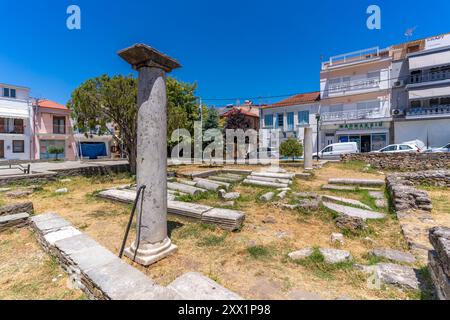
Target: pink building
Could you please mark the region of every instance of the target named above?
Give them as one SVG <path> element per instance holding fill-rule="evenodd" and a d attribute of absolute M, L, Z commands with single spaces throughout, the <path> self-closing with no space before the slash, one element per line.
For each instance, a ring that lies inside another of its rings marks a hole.
<path fill-rule="evenodd" d="M 65 106 L 49 100 L 40 100 L 38 104 L 34 106 L 34 130 L 33 147 L 32 151 L 35 159 L 55 159 L 56 155 L 59 159 L 72 160 L 76 160 L 76 144 L 73 133 L 73 127 L 70 115 L 70 110 Z M 63 152 L 57 155 L 48 153 L 51 147 L 64 148 Z"/>

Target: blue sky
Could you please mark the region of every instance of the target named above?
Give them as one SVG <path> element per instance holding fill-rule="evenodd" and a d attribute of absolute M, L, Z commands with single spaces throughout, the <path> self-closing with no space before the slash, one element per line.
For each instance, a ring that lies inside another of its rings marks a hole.
<path fill-rule="evenodd" d="M 0 55 L 0 83 L 9 83 L 31 87 L 32 96 L 51 99 L 65 104 L 70 97 L 71 91 L 88 78 L 104 74 L 128 74 L 133 72 L 128 65 L 117 56 L 117 51 L 136 42 L 146 43 L 179 60 L 184 67 L 171 74 L 179 80 L 198 83 L 198 94 L 205 99 L 264 97 L 319 90 L 320 58 L 374 46 L 382 47 L 405 41 L 404 30 L 417 26 L 412 40 L 450 31 L 450 0 L 410 1 L 367 1 L 363 0 L 343 1 L 267 1 L 263 0 L 255 1 L 210 1 L 97 0 L 34 0 L 12 1 L 1 0 L 0 25 L 2 32 Z M 66 8 L 72 4 L 80 5 L 82 15 L 82 29 L 71 31 L 66 28 Z M 366 9 L 371 4 L 379 5 L 382 13 L 382 30 L 368 30 Z M 223 105 L 234 101 L 216 101 L 206 100 L 210 104 Z"/>

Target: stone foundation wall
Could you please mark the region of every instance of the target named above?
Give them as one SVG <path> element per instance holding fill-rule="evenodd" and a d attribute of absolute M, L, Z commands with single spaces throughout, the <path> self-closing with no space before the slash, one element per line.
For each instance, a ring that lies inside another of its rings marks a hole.
<path fill-rule="evenodd" d="M 436 290 L 437 297 L 441 300 L 450 300 L 450 228 L 442 227 L 436 227 L 430 230 L 429 237 L 430 241 L 433 246 L 434 250 L 429 252 L 429 271 Z"/>
<path fill-rule="evenodd" d="M 423 171 L 407 173 L 397 173 L 388 175 L 386 179 L 386 184 L 391 195 L 394 207 L 397 212 L 412 210 L 417 210 L 432 211 L 432 204 L 431 199 L 426 191 L 420 190 L 415 187 L 417 185 L 427 185 L 443 187 L 450 186 L 450 170 L 432 170 L 430 171 Z"/>
<path fill-rule="evenodd" d="M 345 162 L 354 161 L 363 161 L 378 169 L 383 169 L 401 171 L 432 170 L 435 169 L 450 169 L 450 153 L 390 153 L 392 154 L 384 153 L 359 153 L 357 154 L 347 154 L 342 156 L 341 160 Z"/>

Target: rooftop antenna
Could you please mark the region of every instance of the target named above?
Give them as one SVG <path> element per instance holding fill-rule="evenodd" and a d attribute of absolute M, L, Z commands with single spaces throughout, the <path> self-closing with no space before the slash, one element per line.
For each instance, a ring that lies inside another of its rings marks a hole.
<path fill-rule="evenodd" d="M 417 28 L 417 26 L 414 26 L 414 27 L 406 29 L 405 33 L 404 34 L 407 38 L 408 43 L 410 39 L 413 35 L 413 34 Z"/>

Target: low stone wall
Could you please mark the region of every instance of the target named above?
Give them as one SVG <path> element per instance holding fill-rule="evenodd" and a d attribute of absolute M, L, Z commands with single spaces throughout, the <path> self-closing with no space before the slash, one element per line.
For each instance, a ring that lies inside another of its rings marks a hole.
<path fill-rule="evenodd" d="M 11 183 L 22 182 L 34 183 L 45 182 L 53 181 L 61 177 L 74 176 L 82 175 L 83 176 L 106 175 L 114 173 L 129 172 L 129 164 L 113 164 L 111 165 L 101 165 L 81 167 L 77 168 L 61 169 L 53 171 L 44 172 L 31 174 L 27 175 L 26 174 L 6 176 L 0 176 L 0 186 L 7 185 Z"/>
<path fill-rule="evenodd" d="M 31 202 L 22 202 L 24 203 L 20 203 L 12 204 L 0 207 L 0 216 L 17 214 L 20 213 L 24 213 L 33 214 L 34 212 L 33 203 Z"/>
<path fill-rule="evenodd" d="M 434 250 L 429 252 L 429 271 L 436 290 L 437 297 L 441 300 L 450 300 L 450 228 L 442 227 L 437 227 L 430 230 L 429 237 L 430 241 L 433 246 Z"/>
<path fill-rule="evenodd" d="M 436 169 L 450 169 L 450 153 L 412 153 L 369 153 L 347 154 L 342 156 L 341 160 L 345 162 L 354 161 L 363 161 L 378 169 L 383 169 L 401 171 L 431 170 Z"/>

